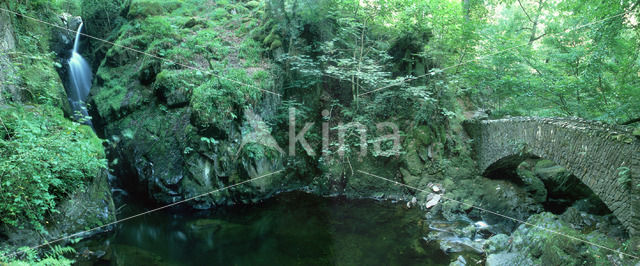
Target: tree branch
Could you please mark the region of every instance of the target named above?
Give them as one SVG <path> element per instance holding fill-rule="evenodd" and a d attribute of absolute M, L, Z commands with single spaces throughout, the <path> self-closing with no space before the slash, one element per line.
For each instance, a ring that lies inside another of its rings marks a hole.
<path fill-rule="evenodd" d="M 521 8 L 529 20 L 530 22 L 535 23 L 531 18 L 528 13 L 527 13 L 525 9 L 521 3 L 520 0 L 517 0 L 518 3 Z"/>
<path fill-rule="evenodd" d="M 534 37 L 530 39 L 530 42 L 533 42 L 545 36 L 546 35 L 548 34 L 546 32 L 538 36 Z"/>

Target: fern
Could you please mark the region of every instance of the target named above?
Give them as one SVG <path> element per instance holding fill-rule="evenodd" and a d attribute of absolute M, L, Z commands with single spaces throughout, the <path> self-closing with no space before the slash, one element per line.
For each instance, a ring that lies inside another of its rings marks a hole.
<path fill-rule="evenodd" d="M 75 261 L 64 256 L 67 255 L 72 255 L 76 253 L 75 249 L 71 247 L 65 247 L 57 245 L 52 247 L 50 251 L 47 252 L 41 257 L 36 250 L 29 247 L 22 247 L 17 250 L 19 257 L 10 259 L 4 254 L 0 253 L 0 260 L 3 266 L 5 261 L 7 265 L 27 265 L 50 266 L 63 266 L 72 265 Z"/>

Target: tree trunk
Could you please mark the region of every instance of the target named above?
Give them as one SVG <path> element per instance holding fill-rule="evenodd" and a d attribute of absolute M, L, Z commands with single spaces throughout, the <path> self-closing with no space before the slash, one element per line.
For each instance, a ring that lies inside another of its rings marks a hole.
<path fill-rule="evenodd" d="M 625 122 L 621 123 L 621 125 L 629 125 L 631 124 L 640 122 L 640 117 L 636 117 L 638 118 L 631 119 Z"/>
<path fill-rule="evenodd" d="M 469 22 L 470 18 L 470 0 L 463 0 L 463 11 L 465 22 Z"/>
<path fill-rule="evenodd" d="M 532 26 L 530 38 L 529 42 L 530 44 L 544 35 L 536 36 L 538 23 L 539 23 L 539 20 L 543 6 L 543 0 L 539 0 L 538 5 L 538 10 L 534 21 Z"/>

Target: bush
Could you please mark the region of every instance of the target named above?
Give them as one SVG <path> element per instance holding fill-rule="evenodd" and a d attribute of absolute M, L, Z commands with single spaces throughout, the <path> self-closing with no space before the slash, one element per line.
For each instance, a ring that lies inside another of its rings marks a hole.
<path fill-rule="evenodd" d="M 4 202 L 0 206 L 0 223 L 23 228 L 25 220 L 38 229 L 42 229 L 46 215 L 55 212 L 56 203 L 83 186 L 90 179 L 106 168 L 106 162 L 101 141 L 96 137 L 91 128 L 65 119 L 60 110 L 47 105 L 39 106 L 24 106 L 20 105 L 0 109 L 0 186 L 0 199 Z"/>
<path fill-rule="evenodd" d="M 19 248 L 17 254 L 20 259 L 12 258 L 8 258 L 0 252 L 0 260 L 4 263 L 1 265 L 18 266 L 26 265 L 49 266 L 54 265 L 58 266 L 71 265 L 76 261 L 67 258 L 65 255 L 73 255 L 77 253 L 73 247 L 64 247 L 56 245 L 52 247 L 50 251 L 43 253 L 39 253 L 34 249 L 27 247 Z"/>

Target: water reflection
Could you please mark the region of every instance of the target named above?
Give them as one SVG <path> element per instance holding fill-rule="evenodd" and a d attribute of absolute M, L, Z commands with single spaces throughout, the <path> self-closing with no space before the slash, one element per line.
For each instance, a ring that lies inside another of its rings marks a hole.
<path fill-rule="evenodd" d="M 177 214 L 169 212 L 160 212 L 127 221 L 119 225 L 115 232 L 78 243 L 76 248 L 83 256 L 79 264 L 124 265 L 193 265 L 232 264 L 236 265 L 275 264 L 395 264 L 446 265 L 455 258 L 442 252 L 437 243 L 429 243 L 422 238 L 430 231 L 424 220 L 424 213 L 417 209 L 406 209 L 403 204 L 395 204 L 370 200 L 348 200 L 336 198 L 323 198 L 299 192 L 281 194 L 263 203 L 249 206 L 236 206 L 209 213 L 189 214 Z"/>

